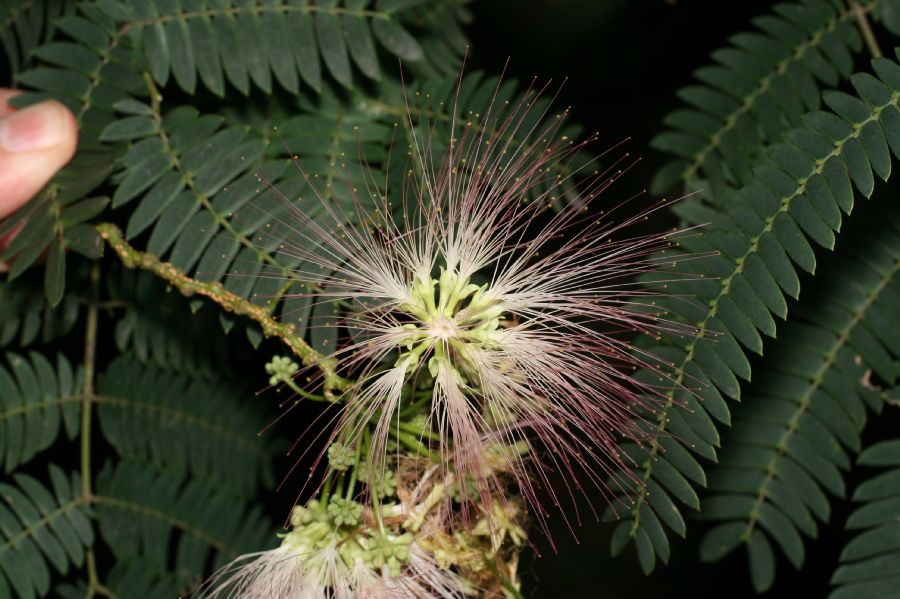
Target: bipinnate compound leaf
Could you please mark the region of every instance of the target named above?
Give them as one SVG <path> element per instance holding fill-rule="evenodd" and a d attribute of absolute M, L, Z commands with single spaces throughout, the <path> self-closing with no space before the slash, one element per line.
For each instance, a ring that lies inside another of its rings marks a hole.
<path fill-rule="evenodd" d="M 785 295 L 796 297 L 800 291 L 798 269 L 818 273 L 816 246 L 841 250 L 835 241 L 854 202 L 854 191 L 866 198 L 873 193 L 875 177 L 887 178 L 891 171 L 884 160 L 900 156 L 900 66 L 891 59 L 873 59 L 872 72 L 851 76 L 852 92 L 824 96 L 830 111 L 811 111 L 798 119 L 802 126 L 784 133 L 782 140 L 769 146 L 752 169 L 752 181 L 738 190 L 724 188 L 718 206 L 696 196 L 680 202 L 675 210 L 689 225 L 703 225 L 702 234 L 684 237 L 667 256 L 678 271 L 702 275 L 704 280 L 673 281 L 670 274 L 645 277 L 649 286 L 662 277 L 667 292 L 696 298 L 694 303 L 676 299 L 659 301 L 661 311 L 681 314 L 697 327 L 694 336 L 664 336 L 653 351 L 672 362 L 671 376 L 689 391 L 687 399 L 671 391 L 671 405 L 647 418 L 656 425 L 655 439 L 671 434 L 693 454 L 723 463 L 709 483 L 713 491 L 755 499 L 746 506 L 741 542 L 756 544 L 751 548 L 752 578 L 758 589 L 765 589 L 775 578 L 768 556 L 769 538 L 798 566 L 803 562 L 803 545 L 798 534 L 815 535 L 814 519 L 828 519 L 828 494 L 842 496 L 845 490 L 841 472 L 850 466 L 848 451 L 857 451 L 867 405 L 874 408 L 881 404 L 859 381 L 869 368 L 890 383 L 897 377 L 895 326 L 895 314 L 896 218 L 885 218 L 869 252 L 846 254 L 840 267 L 829 268 L 826 274 L 845 274 L 823 298 L 803 306 L 798 315 L 812 324 L 792 323 L 784 334 L 790 344 L 770 350 L 792 355 L 775 358 L 776 371 L 752 373 L 762 399 L 746 398 L 748 424 L 735 423 L 734 436 L 721 441 L 714 423 L 731 421 L 723 398 L 741 399 L 751 374 L 743 353 L 762 351 L 761 339 L 781 334 L 775 318 L 787 315 Z M 682 534 L 680 521 L 665 513 L 675 498 L 696 509 L 692 496 L 658 485 L 638 498 L 629 515 L 634 536 L 641 528 L 641 511 L 648 503 L 663 521 L 676 523 L 675 532 Z M 672 477 L 666 469 L 656 474 L 657 463 L 674 441 L 654 444 L 638 462 L 639 476 L 648 483 Z M 709 520 L 738 520 L 738 513 L 712 513 L 701 500 L 701 515 Z M 848 253 L 856 247 L 870 247 L 860 241 L 849 241 Z M 785 364 L 795 364 L 802 370 L 785 370 Z M 647 373 L 663 383 L 660 373 Z"/>

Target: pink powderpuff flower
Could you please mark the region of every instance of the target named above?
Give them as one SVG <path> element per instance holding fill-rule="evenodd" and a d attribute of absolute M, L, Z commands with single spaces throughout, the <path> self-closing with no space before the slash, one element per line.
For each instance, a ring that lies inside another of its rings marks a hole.
<path fill-rule="evenodd" d="M 644 383 L 633 376 L 637 369 L 657 369 L 663 362 L 630 343 L 636 334 L 684 333 L 687 328 L 665 317 L 653 300 L 659 294 L 636 285 L 635 275 L 665 270 L 665 250 L 683 230 L 625 238 L 622 233 L 664 204 L 621 217 L 625 203 L 604 212 L 596 210 L 597 196 L 628 168 L 627 155 L 601 171 L 594 160 L 573 162 L 597 136 L 576 143 L 561 133 L 567 111 L 557 115 L 535 106 L 545 88 L 530 88 L 521 101 L 511 104 L 492 101 L 484 114 L 458 118 L 455 105 L 446 122 L 430 116 L 438 112 L 424 103 L 408 108 L 410 166 L 402 190 L 384 189 L 370 171 L 364 189 L 354 190 L 355 207 L 343 210 L 316 191 L 332 227 L 322 225 L 281 196 L 291 218 L 281 220 L 279 252 L 316 265 L 292 272 L 296 280 L 315 287 L 314 302 L 339 302 L 344 308 L 342 326 L 357 333 L 335 349 L 332 358 L 358 381 L 343 395 L 345 405 L 331 440 L 351 446 L 362 442 L 364 428 L 375 422 L 368 458 L 370 467 L 385 467 L 389 438 L 415 400 L 407 391 L 414 381 L 428 381 L 432 389 L 420 440 L 471 494 L 461 493 L 464 516 L 469 501 L 476 501 L 487 510 L 506 494 L 511 479 L 541 519 L 539 486 L 558 504 L 550 477 L 561 477 L 568 494 L 576 492 L 585 478 L 605 494 L 609 478 L 630 471 L 616 447 L 623 439 L 642 440 L 642 414 L 652 413 L 669 388 Z M 556 211 L 551 208 L 576 179 L 579 192 Z M 448 141 L 445 152 L 438 140 L 444 127 Z M 298 166 L 314 192 L 316 182 Z"/>

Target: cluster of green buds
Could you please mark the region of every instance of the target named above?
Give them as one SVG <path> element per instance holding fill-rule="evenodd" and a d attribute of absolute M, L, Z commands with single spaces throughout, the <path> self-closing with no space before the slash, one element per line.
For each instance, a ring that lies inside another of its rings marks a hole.
<path fill-rule="evenodd" d="M 396 494 L 397 482 L 393 470 L 388 468 L 372 468 L 371 473 L 365 459 L 361 459 L 360 455 L 352 448 L 339 442 L 334 442 L 328 448 L 326 453 L 330 468 L 341 476 L 346 476 L 348 471 L 353 467 L 352 482 L 365 482 L 368 486 L 368 491 L 375 497 L 379 499 L 389 498 Z"/>
<path fill-rule="evenodd" d="M 358 465 L 360 479 L 367 482 L 370 492 L 379 498 L 388 498 L 396 495 L 397 486 L 397 482 L 392 469 L 384 468 L 368 468 L 364 461 Z"/>
<path fill-rule="evenodd" d="M 265 365 L 265 372 L 270 375 L 269 382 L 270 385 L 276 385 L 280 383 L 289 383 L 293 381 L 293 377 L 299 370 L 299 365 L 289 357 L 285 356 L 274 356 L 270 362 Z"/>
<path fill-rule="evenodd" d="M 389 576 L 399 576 L 404 563 L 410 559 L 410 547 L 414 539 L 410 533 L 397 534 L 391 531 L 368 527 L 363 524 L 364 507 L 355 501 L 333 496 L 327 506 L 316 500 L 302 506 L 295 507 L 291 515 L 292 531 L 282 536 L 282 545 L 294 554 L 312 556 L 330 547 L 334 547 L 348 568 L 358 564 L 363 564 L 380 573 L 386 570 Z"/>
<path fill-rule="evenodd" d="M 355 451 L 351 448 L 339 442 L 335 442 L 328 447 L 327 454 L 328 461 L 332 469 L 338 472 L 342 472 L 346 471 L 351 467 L 355 465 L 358 459 Z"/>
<path fill-rule="evenodd" d="M 413 540 L 412 534 L 405 533 L 397 536 L 386 535 L 369 537 L 371 541 L 370 548 L 371 563 L 376 569 L 381 570 L 386 567 L 390 576 L 399 576 L 402 564 L 410 559 L 410 546 Z"/>
<path fill-rule="evenodd" d="M 335 525 L 341 527 L 357 527 L 361 522 L 364 509 L 362 505 L 350 499 L 343 498 L 338 496 L 331 499 L 327 507 L 327 514 Z"/>

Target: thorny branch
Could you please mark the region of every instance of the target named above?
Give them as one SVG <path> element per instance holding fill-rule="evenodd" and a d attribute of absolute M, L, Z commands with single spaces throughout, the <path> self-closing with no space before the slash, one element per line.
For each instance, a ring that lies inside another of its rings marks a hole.
<path fill-rule="evenodd" d="M 130 245 L 123 237 L 120 229 L 113 223 L 104 223 L 97 226 L 98 231 L 103 239 L 114 249 L 125 266 L 150 271 L 176 288 L 185 296 L 199 295 L 208 298 L 226 310 L 237 315 L 249 317 L 260 325 L 265 337 L 278 337 L 299 357 L 305 366 L 314 366 L 320 370 L 323 376 L 323 391 L 327 397 L 332 397 L 335 391 L 342 392 L 349 388 L 350 382 L 336 373 L 334 360 L 317 352 L 300 336 L 296 334 L 294 325 L 278 322 L 265 307 L 257 305 L 227 290 L 218 282 L 202 282 L 192 278 L 170 263 L 162 261 L 152 254 L 141 252 Z"/>

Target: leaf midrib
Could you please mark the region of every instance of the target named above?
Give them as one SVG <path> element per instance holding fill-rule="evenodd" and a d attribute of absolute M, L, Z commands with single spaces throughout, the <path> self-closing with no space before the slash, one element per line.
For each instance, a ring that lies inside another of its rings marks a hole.
<path fill-rule="evenodd" d="M 90 502 L 84 497 L 76 497 L 36 520 L 30 523 L 18 533 L 9 539 L 0 546 L 0 557 L 5 551 L 10 550 L 26 538 L 33 537 L 37 530 L 48 525 L 72 509 L 86 505 Z"/>
<path fill-rule="evenodd" d="M 119 30 L 118 34 L 123 34 L 134 28 L 139 28 L 176 21 L 186 21 L 192 19 L 205 19 L 216 17 L 228 16 L 232 17 L 248 14 L 259 15 L 265 13 L 288 13 L 297 12 L 307 14 L 325 13 L 335 16 L 343 16 L 347 15 L 388 20 L 393 20 L 391 12 L 363 9 L 350 9 L 340 6 L 334 6 L 330 7 L 312 4 L 302 5 L 267 5 L 253 4 L 247 6 L 231 7 L 220 9 L 210 9 L 195 11 L 180 11 L 176 14 L 159 15 L 153 18 L 127 21 Z"/>

